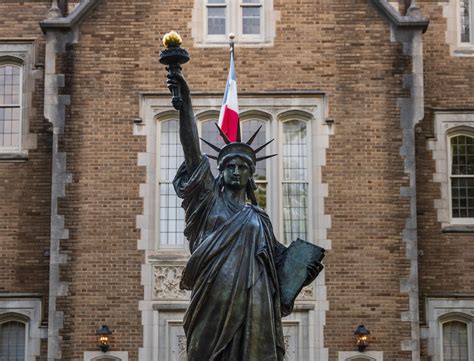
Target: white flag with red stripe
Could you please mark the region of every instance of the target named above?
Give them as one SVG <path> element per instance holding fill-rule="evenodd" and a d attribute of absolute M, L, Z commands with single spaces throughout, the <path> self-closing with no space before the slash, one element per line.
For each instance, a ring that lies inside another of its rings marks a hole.
<path fill-rule="evenodd" d="M 219 126 L 231 142 L 235 142 L 237 140 L 237 136 L 239 124 L 239 116 L 237 92 L 236 77 L 234 62 L 233 51 L 231 51 L 230 68 L 221 109 L 218 124 Z"/>

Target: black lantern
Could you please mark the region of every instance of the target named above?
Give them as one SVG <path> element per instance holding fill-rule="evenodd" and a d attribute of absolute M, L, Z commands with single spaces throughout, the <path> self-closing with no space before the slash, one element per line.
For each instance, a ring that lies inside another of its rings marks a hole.
<path fill-rule="evenodd" d="M 96 332 L 98 345 L 97 343 L 97 345 L 101 351 L 105 353 L 109 350 L 110 346 L 110 336 L 112 333 L 108 327 L 107 325 L 102 325 Z"/>
<path fill-rule="evenodd" d="M 359 325 L 356 329 L 354 333 L 357 349 L 358 347 L 359 352 L 364 352 L 364 350 L 368 347 L 369 343 L 369 338 L 370 332 L 366 329 L 364 325 Z"/>

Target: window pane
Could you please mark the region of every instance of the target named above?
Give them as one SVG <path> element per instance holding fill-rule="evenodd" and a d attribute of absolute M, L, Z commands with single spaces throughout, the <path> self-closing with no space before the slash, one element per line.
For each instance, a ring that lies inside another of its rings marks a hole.
<path fill-rule="evenodd" d="M 221 35 L 226 33 L 225 7 L 208 7 L 208 35 Z"/>
<path fill-rule="evenodd" d="M 25 324 L 17 321 L 10 321 L 0 325 L 0 360 L 13 361 L 25 361 Z"/>
<path fill-rule="evenodd" d="M 306 122 L 297 120 L 294 120 L 283 123 L 283 143 L 282 147 L 283 171 L 283 218 L 284 240 L 286 244 L 298 238 L 307 239 L 308 189 L 308 167 L 307 150 L 308 146 L 307 141 L 307 133 Z"/>
<path fill-rule="evenodd" d="M 474 218 L 474 178 L 452 178 L 451 181 L 452 214 L 452 217 L 457 218 Z"/>
<path fill-rule="evenodd" d="M 283 184 L 283 214 L 284 242 L 287 244 L 299 238 L 306 240 L 307 238 L 307 215 L 308 207 L 307 200 L 308 190 L 307 183 L 293 183 L 289 184 Z"/>
<path fill-rule="evenodd" d="M 242 7 L 242 22 L 243 34 L 260 34 L 260 15 L 261 7 Z"/>
<path fill-rule="evenodd" d="M 206 121 L 201 123 L 201 137 L 207 141 L 215 145 L 220 148 L 224 147 L 224 143 L 218 132 L 218 131 L 215 125 L 218 119 L 214 120 Z M 201 142 L 201 149 L 203 153 L 212 155 L 217 156 L 217 152 L 212 149 L 206 144 L 203 142 Z M 216 160 L 210 158 L 211 170 L 214 176 L 217 176 L 218 172 L 217 171 L 217 164 Z"/>
<path fill-rule="evenodd" d="M 242 0 L 242 3 L 245 4 L 260 4 L 261 2 L 261 0 Z"/>
<path fill-rule="evenodd" d="M 20 137 L 20 107 L 4 107 L 0 109 L 0 146 L 19 147 Z"/>
<path fill-rule="evenodd" d="M 161 122 L 161 136 L 159 160 L 160 162 L 160 174 L 159 172 L 160 183 L 159 187 L 160 191 L 160 244 L 170 246 L 180 246 L 184 244 L 184 237 L 183 233 L 184 227 L 184 211 L 181 207 L 181 202 L 175 193 L 172 182 L 178 168 L 184 160 L 183 153 L 179 140 L 178 125 L 178 120 L 172 120 Z"/>
<path fill-rule="evenodd" d="M 465 42 L 469 43 L 470 41 L 470 13 L 472 10 L 469 6 L 469 0 L 460 0 L 460 24 L 461 42 Z"/>
<path fill-rule="evenodd" d="M 474 175 L 474 138 L 468 136 L 462 135 L 451 138 L 452 164 L 452 175 Z"/>
<path fill-rule="evenodd" d="M 16 66 L 6 65 L 0 67 L 0 105 L 19 105 L 20 95 L 20 68 Z"/>
<path fill-rule="evenodd" d="M 468 343 L 467 326 L 465 323 L 458 321 L 451 321 L 443 324 L 443 361 L 468 361 Z"/>
<path fill-rule="evenodd" d="M 267 140 L 266 133 L 265 121 L 259 120 L 249 120 L 241 123 L 242 133 L 242 141 L 247 142 L 260 126 L 261 128 L 251 145 L 255 149 L 256 149 L 265 144 Z M 266 164 L 267 160 L 264 160 L 257 163 L 254 178 L 257 184 L 257 190 L 255 193 L 258 204 L 262 209 L 266 209 L 267 199 L 266 201 L 268 181 L 267 183 Z M 257 154 L 258 158 L 267 154 L 266 148 L 264 148 Z"/>
<path fill-rule="evenodd" d="M 283 180 L 294 181 L 303 181 L 307 180 L 307 149 L 306 122 L 294 120 L 283 123 L 283 152 L 282 156 L 283 160 Z"/>
<path fill-rule="evenodd" d="M 208 2 L 207 0 L 208 4 L 225 4 L 225 0 L 208 0 Z"/>

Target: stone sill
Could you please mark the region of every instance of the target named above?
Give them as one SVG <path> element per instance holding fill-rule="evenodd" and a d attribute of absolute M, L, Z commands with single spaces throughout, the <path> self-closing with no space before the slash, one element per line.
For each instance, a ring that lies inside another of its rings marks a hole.
<path fill-rule="evenodd" d="M 10 153 L 4 152 L 6 153 L 0 153 L 0 162 L 24 162 L 28 161 L 28 156 L 26 153 L 20 152 L 14 152 Z"/>
<path fill-rule="evenodd" d="M 453 225 L 447 226 L 442 229 L 442 233 L 474 233 L 474 224 L 470 225 L 465 225 L 459 224 L 461 225 Z"/>

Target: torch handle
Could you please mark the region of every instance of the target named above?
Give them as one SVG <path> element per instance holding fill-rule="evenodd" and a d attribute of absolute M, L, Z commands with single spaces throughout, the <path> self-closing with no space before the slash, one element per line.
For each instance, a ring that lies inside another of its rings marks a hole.
<path fill-rule="evenodd" d="M 171 89 L 172 95 L 172 101 L 171 101 L 173 106 L 177 111 L 181 110 L 183 104 L 183 100 L 181 96 L 181 91 L 180 86 L 176 86 Z M 181 68 L 180 64 L 176 63 L 172 63 L 174 64 L 169 64 L 169 65 L 167 69 L 170 75 L 181 74 Z"/>

